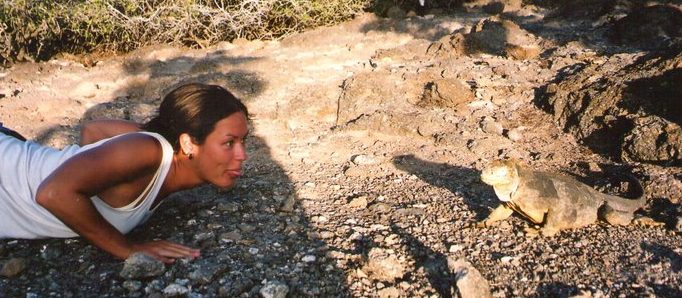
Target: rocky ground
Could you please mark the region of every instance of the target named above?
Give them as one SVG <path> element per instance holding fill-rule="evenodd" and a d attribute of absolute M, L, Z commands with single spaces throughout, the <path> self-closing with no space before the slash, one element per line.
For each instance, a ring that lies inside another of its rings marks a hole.
<path fill-rule="evenodd" d="M 497 297 L 580 297 L 682 296 L 682 187 L 680 90 L 682 63 L 679 7 L 670 5 L 637 6 L 631 1 L 603 1 L 600 10 L 580 2 L 552 10 L 505 0 L 506 6 L 469 6 L 454 13 L 429 12 L 423 17 L 392 8 L 387 19 L 368 14 L 337 26 L 321 28 L 275 41 L 236 41 L 201 50 L 154 47 L 115 57 L 65 57 L 46 62 L 18 64 L 0 72 L 0 120 L 38 142 L 57 147 L 76 141 L 79 124 L 89 119 L 116 118 L 144 121 L 152 115 L 161 95 L 178 83 L 193 81 L 222 84 L 241 96 L 253 114 L 249 156 L 243 179 L 230 191 L 220 191 L 209 186 L 175 194 L 166 200 L 149 222 L 131 232 L 132 240 L 167 239 L 202 248 L 201 258 L 163 266 L 139 256 L 122 263 L 79 239 L 0 240 L 0 297 L 96 296 L 281 297 L 319 296 L 324 297 L 477 297 L 488 294 Z M 515 158 L 528 167 L 571 175 L 601 191 L 628 197 L 630 188 L 623 178 L 629 172 L 643 182 L 648 204 L 635 215 L 655 222 L 645 225 L 613 226 L 602 223 L 544 238 L 525 231 L 536 226 L 517 215 L 488 229 L 475 227 L 499 202 L 491 188 L 480 181 L 480 169 L 495 158 Z"/>

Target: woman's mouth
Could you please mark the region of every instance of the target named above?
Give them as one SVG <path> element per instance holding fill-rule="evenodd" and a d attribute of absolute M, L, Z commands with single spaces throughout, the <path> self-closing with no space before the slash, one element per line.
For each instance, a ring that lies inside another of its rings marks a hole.
<path fill-rule="evenodd" d="M 236 178 L 236 177 L 240 177 L 242 175 L 242 171 L 240 170 L 227 170 L 226 173 L 230 176 Z"/>

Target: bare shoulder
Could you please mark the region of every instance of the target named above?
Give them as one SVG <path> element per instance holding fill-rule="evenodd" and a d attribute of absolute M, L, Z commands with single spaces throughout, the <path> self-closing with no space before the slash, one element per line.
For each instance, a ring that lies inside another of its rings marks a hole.
<path fill-rule="evenodd" d="M 109 140 L 96 147 L 79 154 L 83 157 L 83 160 L 93 160 L 102 165 L 112 165 L 118 168 L 133 167 L 137 168 L 142 167 L 155 167 L 160 164 L 163 154 L 163 149 L 160 141 L 151 135 L 140 133 L 129 133 Z"/>

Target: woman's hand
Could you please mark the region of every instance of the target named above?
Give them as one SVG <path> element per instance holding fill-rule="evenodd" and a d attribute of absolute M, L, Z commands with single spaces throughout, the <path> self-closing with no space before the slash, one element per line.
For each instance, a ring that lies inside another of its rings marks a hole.
<path fill-rule="evenodd" d="M 157 259 L 165 263 L 172 263 L 179 258 L 186 258 L 193 259 L 199 257 L 200 253 L 200 250 L 192 248 L 175 243 L 163 240 L 158 240 L 137 244 L 133 244 L 133 252 L 141 252 Z"/>

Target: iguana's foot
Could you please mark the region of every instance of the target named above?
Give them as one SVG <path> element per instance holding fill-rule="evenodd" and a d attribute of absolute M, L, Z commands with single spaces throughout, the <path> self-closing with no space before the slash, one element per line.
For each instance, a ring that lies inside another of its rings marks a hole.
<path fill-rule="evenodd" d="M 525 236 L 528 238 L 535 238 L 539 236 L 540 236 L 540 230 L 536 228 L 532 227 L 526 227 L 525 229 L 524 227 Z"/>
<path fill-rule="evenodd" d="M 473 225 L 477 228 L 482 228 L 491 227 L 496 225 L 500 222 L 496 221 L 483 220 L 478 222 L 477 222 Z"/>
<path fill-rule="evenodd" d="M 645 216 L 637 216 L 636 218 L 632 220 L 632 223 L 640 226 L 653 227 L 661 227 L 665 225 L 665 223 L 659 222 L 649 217 Z"/>
<path fill-rule="evenodd" d="M 555 235 L 561 231 L 559 229 L 545 226 L 540 231 L 542 235 L 543 236 L 547 237 L 551 237 Z"/>

